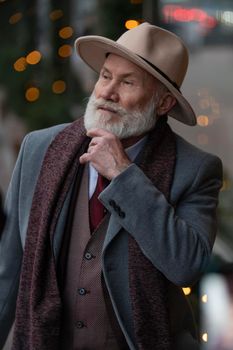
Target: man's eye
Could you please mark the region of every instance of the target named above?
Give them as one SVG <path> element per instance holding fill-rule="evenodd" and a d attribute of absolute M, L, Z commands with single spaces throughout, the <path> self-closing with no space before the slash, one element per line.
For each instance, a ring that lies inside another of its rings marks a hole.
<path fill-rule="evenodd" d="M 124 84 L 127 85 L 133 85 L 133 82 L 132 81 L 124 80 Z"/>
<path fill-rule="evenodd" d="M 106 74 L 102 74 L 102 78 L 106 80 L 111 78 L 110 77 L 110 76 Z"/>

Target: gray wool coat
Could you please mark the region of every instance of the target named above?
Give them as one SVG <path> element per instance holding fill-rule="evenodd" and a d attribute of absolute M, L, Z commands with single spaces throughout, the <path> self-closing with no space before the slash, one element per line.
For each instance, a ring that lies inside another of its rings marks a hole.
<path fill-rule="evenodd" d="M 145 255 L 166 277 L 171 283 L 169 294 L 169 307 L 171 326 L 174 337 L 174 349 L 198 349 L 192 339 L 194 331 L 189 309 L 180 288 L 192 284 L 199 278 L 207 263 L 211 253 L 217 229 L 216 212 L 218 196 L 222 181 L 222 165 L 220 160 L 215 156 L 198 149 L 176 134 L 177 151 L 175 172 L 170 195 L 170 203 L 166 200 L 164 196 L 151 182 L 136 164 L 131 165 L 111 182 L 109 186 L 101 193 L 100 199 L 111 214 L 110 220 L 103 248 L 103 273 L 117 319 L 126 338 L 130 349 L 137 349 L 134 340 L 128 285 L 127 233 L 132 234 Z M 7 195 L 6 208 L 8 217 L 4 232 L 0 241 L 0 348 L 2 348 L 14 319 L 15 308 L 23 253 L 31 204 L 36 183 L 45 152 L 56 134 L 64 128 L 65 124 L 43 130 L 32 132 L 25 137 L 21 147 Z M 53 245 L 54 255 L 58 257 L 69 205 L 70 194 L 68 194 L 57 224 Z M 122 212 L 126 215 L 118 215 Z"/>

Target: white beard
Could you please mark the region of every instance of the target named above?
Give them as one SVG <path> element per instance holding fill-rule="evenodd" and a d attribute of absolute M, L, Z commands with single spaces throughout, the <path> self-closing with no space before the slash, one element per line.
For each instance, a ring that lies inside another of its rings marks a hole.
<path fill-rule="evenodd" d="M 93 128 L 101 128 L 106 130 L 112 133 L 119 138 L 122 139 L 128 138 L 134 136 L 138 136 L 145 133 L 155 127 L 156 121 L 156 99 L 154 95 L 143 110 L 139 111 L 140 110 L 130 111 L 120 106 L 116 103 L 110 102 L 101 98 L 96 100 L 93 92 L 89 99 L 84 116 L 84 124 L 87 131 Z M 116 116 L 111 114 L 103 113 L 97 109 L 100 106 L 113 109 L 117 114 Z"/>

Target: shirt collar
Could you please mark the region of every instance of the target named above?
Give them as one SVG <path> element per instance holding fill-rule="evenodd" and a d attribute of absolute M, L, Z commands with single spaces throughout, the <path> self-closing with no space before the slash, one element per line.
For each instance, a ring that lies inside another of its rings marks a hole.
<path fill-rule="evenodd" d="M 145 136 L 137 142 L 131 146 L 125 149 L 125 153 L 126 152 L 128 156 L 131 161 L 134 161 L 137 156 L 145 144 L 147 139 L 147 136 Z"/>

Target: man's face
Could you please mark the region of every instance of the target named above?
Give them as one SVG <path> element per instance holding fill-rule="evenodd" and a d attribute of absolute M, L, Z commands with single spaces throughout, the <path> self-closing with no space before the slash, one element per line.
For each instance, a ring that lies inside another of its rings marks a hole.
<path fill-rule="evenodd" d="M 155 93 L 157 86 L 157 80 L 136 65 L 121 57 L 113 54 L 110 54 L 105 61 L 91 97 L 88 103 L 84 119 L 87 130 L 94 127 L 98 127 L 103 128 L 113 133 L 120 138 L 126 138 L 132 136 L 137 136 L 148 131 L 154 127 L 156 121 L 155 104 Z"/>

